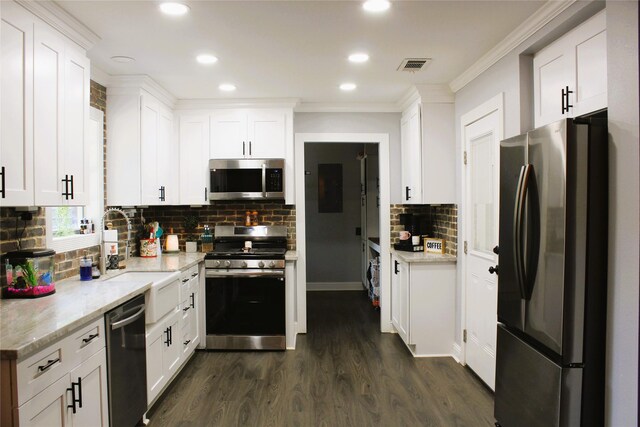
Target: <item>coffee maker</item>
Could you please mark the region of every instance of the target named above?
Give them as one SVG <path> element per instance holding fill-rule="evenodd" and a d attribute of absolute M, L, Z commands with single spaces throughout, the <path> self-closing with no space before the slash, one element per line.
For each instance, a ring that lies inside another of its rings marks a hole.
<path fill-rule="evenodd" d="M 401 240 L 397 243 L 394 244 L 394 249 L 403 251 L 416 252 L 420 252 L 424 250 L 423 241 L 423 236 L 430 234 L 431 230 L 430 223 L 431 223 L 429 215 L 407 214 L 400 214 L 399 217 L 400 223 L 411 236 L 406 240 Z M 419 244 L 413 245 L 411 237 L 419 235 Z"/>

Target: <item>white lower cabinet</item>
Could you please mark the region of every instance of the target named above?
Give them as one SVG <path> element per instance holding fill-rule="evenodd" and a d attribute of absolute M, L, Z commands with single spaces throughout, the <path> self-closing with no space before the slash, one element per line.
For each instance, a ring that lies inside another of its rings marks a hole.
<path fill-rule="evenodd" d="M 402 261 L 397 255 L 392 254 L 391 311 L 392 323 L 399 335 L 415 356 L 444 356 L 452 354 L 454 345 L 455 281 L 456 268 L 455 263 L 447 262 L 427 263 Z"/>
<path fill-rule="evenodd" d="M 109 427 L 107 383 L 107 369 L 104 330 L 104 321 L 102 317 L 92 323 L 81 328 L 35 354 L 23 360 L 19 360 L 12 367 L 10 361 L 3 361 L 3 373 L 8 373 L 5 368 L 16 369 L 17 388 L 11 391 L 12 403 L 2 402 L 2 408 L 7 411 L 9 406 L 16 408 L 11 424 L 15 426 L 100 426 Z M 6 420 L 3 415 L 3 425 Z"/>
<path fill-rule="evenodd" d="M 147 365 L 147 400 L 150 405 L 153 402 L 160 392 L 168 382 L 177 369 L 181 358 L 181 345 L 180 338 L 181 331 L 179 325 L 181 315 L 181 311 L 176 308 L 162 319 L 154 324 L 147 326 L 146 341 L 147 353 L 146 351 Z"/>

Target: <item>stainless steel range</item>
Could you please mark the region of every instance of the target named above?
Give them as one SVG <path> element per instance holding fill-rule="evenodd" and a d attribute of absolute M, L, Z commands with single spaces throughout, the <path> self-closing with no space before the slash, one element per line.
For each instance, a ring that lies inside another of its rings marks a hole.
<path fill-rule="evenodd" d="M 206 254 L 205 259 L 206 285 L 205 289 L 206 307 L 206 349 L 243 350 L 285 350 L 285 255 L 287 244 L 287 231 L 285 226 L 255 226 L 251 227 L 215 226 L 215 250 Z"/>

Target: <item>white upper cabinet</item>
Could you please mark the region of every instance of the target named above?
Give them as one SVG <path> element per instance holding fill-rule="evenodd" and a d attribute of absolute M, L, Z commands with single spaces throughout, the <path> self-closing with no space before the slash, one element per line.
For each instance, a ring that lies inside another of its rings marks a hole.
<path fill-rule="evenodd" d="M 9 2 L 0 2 L 1 26 L 0 30 L 1 58 L 1 70 L 0 145 L 0 206 L 28 206 L 34 204 L 33 145 L 33 51 L 34 21 L 31 15 L 15 3 Z"/>
<path fill-rule="evenodd" d="M 107 123 L 107 132 L 109 139 L 107 146 L 107 201 L 109 205 L 131 206 L 142 205 L 167 205 L 177 203 L 179 197 L 177 179 L 177 157 L 178 151 L 173 128 L 173 113 L 169 106 L 155 96 L 143 89 L 126 87 L 110 86 L 107 97 L 107 108 L 109 112 Z"/>
<path fill-rule="evenodd" d="M 208 203 L 208 185 L 209 170 L 208 166 L 209 154 L 209 114 L 204 113 L 200 114 L 184 114 L 179 117 L 179 139 L 180 175 L 179 179 L 180 185 L 180 197 L 179 201 L 181 205 L 200 205 Z"/>
<path fill-rule="evenodd" d="M 417 99 L 403 112 L 401 120 L 401 168 L 402 184 L 400 196 L 401 204 L 433 204 L 456 203 L 455 178 L 455 152 L 454 109 L 453 96 L 448 89 L 439 85 L 422 85 L 416 89 Z"/>
<path fill-rule="evenodd" d="M 88 152 L 85 146 L 88 142 L 90 74 L 90 64 L 83 51 L 72 41 L 13 2 L 2 2 L 2 106 L 0 151 L 2 180 L 0 203 L 5 206 L 37 206 L 85 205 L 88 200 Z"/>
<path fill-rule="evenodd" d="M 291 120 L 292 114 L 284 109 L 253 109 L 243 110 L 224 110 L 214 111 L 211 116 L 210 152 L 213 159 L 262 158 L 284 158 L 286 154 L 286 142 L 287 120 Z"/>
<path fill-rule="evenodd" d="M 534 73 L 534 112 L 535 128 L 564 118 L 580 116 L 607 107 L 607 90 L 606 13 L 604 9 L 536 54 L 533 61 Z"/>

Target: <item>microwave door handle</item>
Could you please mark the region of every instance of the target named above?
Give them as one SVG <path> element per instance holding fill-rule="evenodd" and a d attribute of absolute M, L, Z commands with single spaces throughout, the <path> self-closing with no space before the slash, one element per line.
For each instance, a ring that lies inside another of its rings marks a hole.
<path fill-rule="evenodd" d="M 266 165 L 264 162 L 262 165 L 262 183 L 263 197 L 266 197 L 267 193 L 266 182 Z"/>

